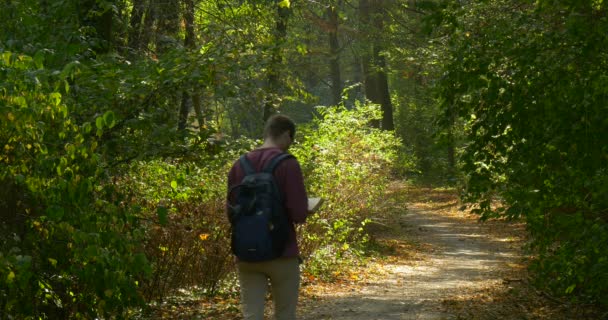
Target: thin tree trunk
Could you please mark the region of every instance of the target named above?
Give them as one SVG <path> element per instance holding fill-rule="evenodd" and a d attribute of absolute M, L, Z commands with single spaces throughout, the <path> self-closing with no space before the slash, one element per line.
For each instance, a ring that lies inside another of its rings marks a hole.
<path fill-rule="evenodd" d="M 448 113 L 448 117 L 449 121 L 448 126 L 447 149 L 448 163 L 448 168 L 450 173 L 454 173 L 456 171 L 455 148 L 454 128 L 455 122 L 455 117 L 454 108 L 453 104 L 450 104 L 447 111 Z"/>
<path fill-rule="evenodd" d="M 104 40 L 100 49 L 102 53 L 106 53 L 112 51 L 114 47 L 113 30 L 113 9 L 106 9 L 102 14 L 98 23 L 97 30 L 98 35 Z"/>
<path fill-rule="evenodd" d="M 332 103 L 334 105 L 338 105 L 341 100 L 342 88 L 341 73 L 339 59 L 339 51 L 338 28 L 339 24 L 338 19 L 337 7 L 329 5 L 327 10 L 327 14 L 330 25 L 330 29 L 328 34 L 329 38 L 330 52 L 330 75 L 331 81 Z"/>
<path fill-rule="evenodd" d="M 130 21 L 130 29 L 128 35 L 128 47 L 135 51 L 139 51 L 141 49 L 142 27 L 143 20 L 144 14 L 146 10 L 145 5 L 145 0 L 133 0 L 133 8 L 131 12 Z"/>
<path fill-rule="evenodd" d="M 206 125 L 204 116 L 202 110 L 202 102 L 201 95 L 197 92 L 195 92 L 192 96 L 192 104 L 195 111 L 196 118 L 198 123 L 199 132 L 202 133 L 206 130 L 205 129 Z"/>
<path fill-rule="evenodd" d="M 378 103 L 379 97 L 376 78 L 376 73 L 373 66 L 372 55 L 369 48 L 364 48 L 361 58 L 361 67 L 363 74 L 363 87 L 365 98 L 373 103 Z M 372 6 L 369 0 L 360 0 L 359 5 L 360 23 L 361 23 L 360 27 L 361 33 L 365 36 L 363 40 L 366 43 L 370 43 L 373 36 L 369 34 L 371 24 Z M 372 121 L 371 125 L 378 128 L 381 124 L 377 121 Z"/>
<path fill-rule="evenodd" d="M 448 144 L 447 149 L 448 161 L 449 171 L 453 173 L 454 171 L 455 173 L 455 151 L 454 142 L 453 129 L 451 126 L 448 130 Z"/>
<path fill-rule="evenodd" d="M 373 71 L 372 56 L 369 49 L 365 48 L 361 56 L 361 67 L 363 74 L 364 92 L 367 99 L 373 102 L 377 101 L 377 93 L 375 77 L 374 78 L 375 72 Z M 368 34 L 371 23 L 370 17 L 372 13 L 370 1 L 368 0 L 360 0 L 359 10 L 360 8 L 360 20 L 361 24 L 360 28 L 363 35 L 365 35 L 363 40 L 366 44 L 370 42 L 372 36 Z"/>
<path fill-rule="evenodd" d="M 109 9 L 102 12 L 98 4 L 93 0 L 84 0 L 78 2 L 77 7 L 80 25 L 92 27 L 95 31 L 97 38 L 100 40 L 97 45 L 93 48 L 96 53 L 107 53 L 112 49 L 113 39 L 112 29 L 113 21 L 113 11 Z"/>
<path fill-rule="evenodd" d="M 177 36 L 179 32 L 179 25 L 180 11 L 179 0 L 156 0 L 157 25 L 156 44 L 156 53 L 163 54 L 180 42 L 177 41 Z"/>
<path fill-rule="evenodd" d="M 185 47 L 191 50 L 195 49 L 196 44 L 195 25 L 194 17 L 195 15 L 195 9 L 194 0 L 184 0 L 185 6 L 184 18 L 185 22 L 185 36 L 184 41 Z"/>
<path fill-rule="evenodd" d="M 356 84 L 360 84 L 354 89 L 354 98 L 363 104 L 365 101 L 364 84 L 364 80 L 365 76 L 364 75 L 362 58 L 357 52 L 353 52 L 353 80 Z"/>
<path fill-rule="evenodd" d="M 375 48 L 374 59 L 377 63 L 376 77 L 379 103 L 380 103 L 382 112 L 382 117 L 381 128 L 384 130 L 394 130 L 393 108 L 391 100 L 388 82 L 388 77 L 386 71 L 386 62 L 385 57 L 381 55 L 382 48 L 379 44 Z"/>
<path fill-rule="evenodd" d="M 364 75 L 364 84 L 366 98 L 372 102 L 381 106 L 383 116 L 381 122 L 372 124 L 380 127 L 385 130 L 394 130 L 393 110 L 388 83 L 388 77 L 386 73 L 387 65 L 384 56 L 382 56 L 383 47 L 382 40 L 378 38 L 382 33 L 384 29 L 384 22 L 385 14 L 383 9 L 381 0 L 360 0 L 360 16 L 363 29 L 373 29 L 373 33 L 367 37 L 372 42 L 371 50 L 365 50 L 362 59 L 362 63 Z M 373 52 L 370 55 L 369 51 Z"/>
<path fill-rule="evenodd" d="M 142 33 L 141 31 L 140 38 L 139 48 L 147 50 L 149 45 L 152 40 L 152 36 L 154 35 L 153 28 L 157 18 L 156 13 L 157 10 L 155 0 L 148 0 L 147 3 L 148 4 L 145 12 Z"/>
<path fill-rule="evenodd" d="M 182 91 L 182 96 L 180 108 L 178 126 L 178 131 L 185 131 L 187 127 L 188 122 L 188 118 L 192 102 L 191 98 L 187 90 Z"/>
<path fill-rule="evenodd" d="M 186 129 L 191 106 L 193 104 L 199 123 L 199 130 L 202 130 L 202 116 L 200 102 L 200 95 L 197 94 L 189 95 L 187 90 L 184 90 L 180 110 L 180 114 L 178 126 L 178 130 L 182 131 Z M 185 0 L 186 10 L 184 13 L 185 25 L 185 31 L 184 46 L 189 50 L 194 50 L 196 44 L 194 24 L 194 12 L 195 8 L 193 0 Z"/>
<path fill-rule="evenodd" d="M 282 49 L 287 35 L 287 20 L 289 9 L 279 6 L 277 1 L 274 2 L 277 8 L 277 19 L 275 29 L 274 40 L 272 54 L 267 76 L 268 90 L 263 112 L 263 120 L 266 121 L 271 115 L 275 113 L 279 106 L 277 101 L 280 89 L 280 78 L 279 71 L 283 63 Z"/>

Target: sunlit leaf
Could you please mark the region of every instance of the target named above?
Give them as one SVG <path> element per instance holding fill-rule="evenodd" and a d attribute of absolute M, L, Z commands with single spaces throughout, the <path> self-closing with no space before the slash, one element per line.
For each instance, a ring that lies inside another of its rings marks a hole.
<path fill-rule="evenodd" d="M 96 120 L 96 126 L 98 130 L 102 130 L 103 129 L 104 121 L 103 117 L 97 117 Z"/>
<path fill-rule="evenodd" d="M 108 128 L 112 128 L 115 124 L 115 116 L 113 112 L 112 111 L 108 111 L 104 114 L 103 119 L 104 123 Z"/>

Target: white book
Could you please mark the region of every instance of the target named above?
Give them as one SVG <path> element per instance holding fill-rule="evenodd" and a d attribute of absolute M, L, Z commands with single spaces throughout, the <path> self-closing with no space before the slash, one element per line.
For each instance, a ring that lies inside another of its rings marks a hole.
<path fill-rule="evenodd" d="M 312 213 L 318 210 L 318 208 L 322 205 L 323 201 L 323 199 L 321 198 L 308 198 L 308 212 Z"/>

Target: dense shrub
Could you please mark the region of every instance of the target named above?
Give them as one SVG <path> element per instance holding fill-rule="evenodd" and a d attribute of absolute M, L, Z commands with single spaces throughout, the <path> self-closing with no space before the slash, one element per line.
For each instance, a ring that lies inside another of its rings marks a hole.
<path fill-rule="evenodd" d="M 200 142 L 200 137 L 186 137 L 173 147 L 177 152 L 142 153 L 136 161 L 129 159 L 138 150 L 124 151 L 131 145 L 121 143 L 136 126 L 125 126 L 125 115 L 108 111 L 93 114 L 81 108 L 84 100 L 69 94 L 74 75 L 79 73 L 81 85 L 93 79 L 93 70 L 69 64 L 61 73 L 44 69 L 42 56 L 32 57 L 5 52 L 0 57 L 0 163 L 0 310 L 3 316 L 17 318 L 65 318 L 126 317 L 131 307 L 155 300 L 161 300 L 179 288 L 194 287 L 208 294 L 215 294 L 232 271 L 232 259 L 229 248 L 229 231 L 224 210 L 227 170 L 241 153 L 250 150 L 259 142 L 248 139 L 228 140 L 213 145 Z M 361 105 L 352 110 L 340 108 L 320 108 L 321 117 L 298 132 L 300 143 L 291 149 L 302 164 L 310 195 L 326 198 L 325 205 L 301 231 L 304 255 L 312 257 L 307 267 L 310 273 L 329 273 L 343 257 L 355 254 L 366 239 L 362 227 L 382 198 L 383 190 L 395 160 L 398 142 L 391 133 L 371 128 L 368 124 L 380 117 L 377 106 Z M 144 131 L 138 131 L 135 141 L 139 141 Z"/>
<path fill-rule="evenodd" d="M 226 177 L 228 160 L 223 158 L 198 162 L 170 160 L 158 160 L 134 163 L 130 168 L 129 173 L 122 178 L 121 187 L 132 190 L 133 202 L 142 204 L 142 215 L 146 220 L 145 252 L 152 263 L 152 277 L 143 284 L 144 293 L 149 300 L 162 300 L 176 290 L 183 288 L 195 288 L 208 294 L 215 294 L 221 282 L 232 269 L 232 263 L 229 241 L 229 230 L 225 214 Z"/>
<path fill-rule="evenodd" d="M 608 130 L 606 102 L 608 97 L 608 60 L 604 49 L 608 44 L 604 31 L 608 26 L 606 19 L 607 4 L 595 1 L 537 1 L 535 5 L 510 1 L 490 1 L 469 4 L 449 13 L 454 24 L 450 59 L 440 87 L 445 108 L 455 110 L 465 123 L 468 142 L 461 158 L 466 178 L 465 201 L 481 204 L 477 211 L 484 217 L 500 216 L 525 218 L 532 235 L 532 245 L 538 257 L 533 266 L 539 285 L 550 288 L 554 293 L 588 301 L 608 303 L 608 248 L 605 244 L 608 239 Z M 498 195 L 506 206 L 493 210 L 491 204 Z"/>
<path fill-rule="evenodd" d="M 139 289 L 139 283 L 150 271 L 146 257 L 139 243 L 143 238 L 136 211 L 122 202 L 123 194 L 113 187 L 104 170 L 105 163 L 99 152 L 99 136 L 116 123 L 112 112 L 97 116 L 96 123 L 78 122 L 64 99 L 69 88 L 65 82 L 71 74 L 69 70 L 55 73 L 44 69 L 42 56 L 31 57 L 4 51 L 0 55 L 0 163 L 0 288 L 0 314 L 16 318 L 90 318 L 100 315 L 119 315 L 124 313 L 126 307 L 143 302 Z"/>
<path fill-rule="evenodd" d="M 202 155 L 195 161 L 152 161 L 136 163 L 130 166 L 129 173 L 121 179 L 122 188 L 131 189 L 133 198 L 144 207 L 142 215 L 148 218 L 145 244 L 147 256 L 152 263 L 152 277 L 143 285 L 148 299 L 161 300 L 176 290 L 188 287 L 209 294 L 215 294 L 232 271 L 233 262 L 229 245 L 229 231 L 224 210 L 227 171 L 239 155 L 255 147 L 256 141 L 245 139 L 234 141 L 226 141 L 222 151 L 215 155 Z M 374 211 L 375 205 L 380 201 L 395 158 L 398 142 L 391 133 L 371 128 L 367 125 L 380 116 L 376 106 L 360 106 L 353 110 L 337 108 L 323 108 L 320 118 L 298 130 L 298 142 L 291 150 L 301 162 L 310 196 L 320 196 L 327 200 L 320 211 L 309 219 L 308 224 L 300 230 L 303 255 L 308 256 L 307 271 L 316 275 L 329 276 L 344 257 L 356 254 L 366 239 L 362 226 Z"/>
<path fill-rule="evenodd" d="M 377 105 L 361 105 L 357 103 L 355 109 L 349 110 L 342 107 L 328 107 L 318 108 L 321 116 L 304 129 L 300 143 L 294 147 L 293 152 L 301 162 L 308 187 L 309 197 L 322 197 L 326 201 L 321 210 L 309 218 L 308 222 L 300 231 L 303 256 L 311 258 L 307 266 L 308 271 L 314 274 L 324 273 L 326 275 L 347 256 L 354 256 L 367 239 L 362 227 L 373 215 L 383 200 L 385 188 L 397 157 L 399 142 L 392 132 L 384 131 L 369 126 L 370 122 L 382 118 Z"/>

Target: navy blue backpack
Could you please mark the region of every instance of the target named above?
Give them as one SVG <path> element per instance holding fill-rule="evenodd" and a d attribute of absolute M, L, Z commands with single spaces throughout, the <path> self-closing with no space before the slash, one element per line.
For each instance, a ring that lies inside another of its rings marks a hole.
<path fill-rule="evenodd" d="M 262 171 L 256 172 L 245 154 L 239 159 L 240 165 L 245 174 L 243 180 L 229 190 L 229 198 L 234 199 L 233 203 L 229 203 L 229 217 L 232 229 L 231 242 L 232 251 L 240 261 L 257 262 L 275 259 L 282 255 L 289 236 L 289 221 L 284 208 L 282 195 L 275 181 L 273 171 L 282 160 L 293 156 L 285 152 L 274 157 Z M 234 193 L 234 198 L 230 196 Z"/>

